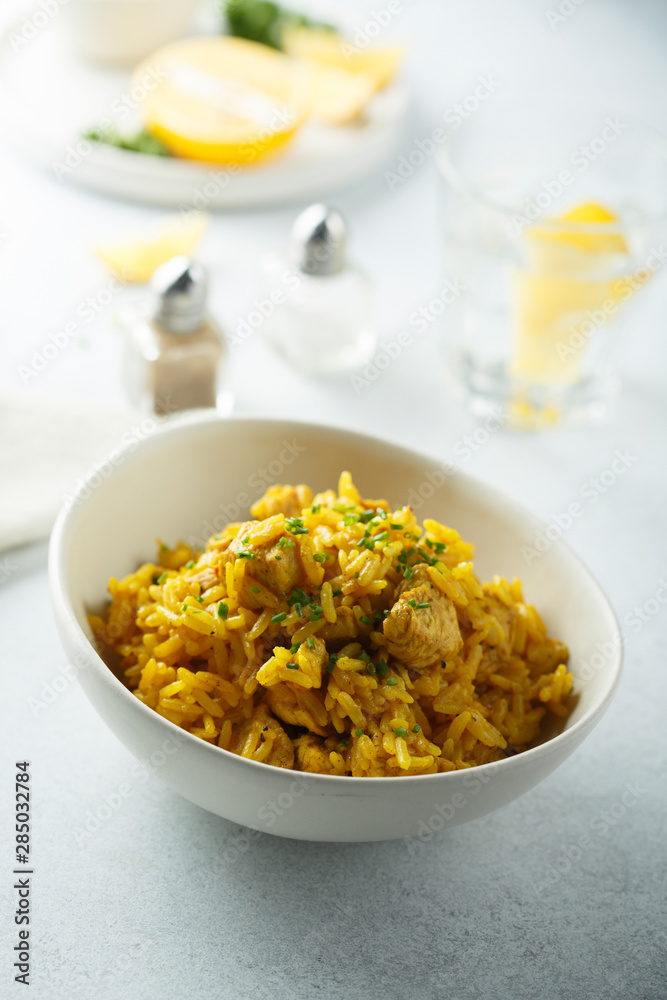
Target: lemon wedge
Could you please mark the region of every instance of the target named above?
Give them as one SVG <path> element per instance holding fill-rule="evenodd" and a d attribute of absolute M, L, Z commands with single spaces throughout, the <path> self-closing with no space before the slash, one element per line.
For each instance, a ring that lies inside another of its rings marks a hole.
<path fill-rule="evenodd" d="M 148 282 L 157 268 L 162 264 L 176 256 L 183 255 L 189 256 L 194 252 L 208 224 L 209 216 L 204 213 L 192 213 L 186 217 L 179 216 L 169 220 L 156 232 L 150 235 L 137 235 L 124 240 L 96 245 L 93 249 L 98 258 L 105 264 L 114 275 L 124 282 L 141 283 Z"/>
<path fill-rule="evenodd" d="M 173 43 L 157 51 L 138 67 L 133 76 L 133 86 L 145 88 L 146 96 L 137 108 L 146 129 L 162 141 L 174 155 L 215 163 L 249 165 L 271 154 L 291 139 L 305 118 L 309 106 L 307 75 L 292 59 L 265 46 L 244 39 L 228 37 L 197 37 Z"/>
<path fill-rule="evenodd" d="M 628 298 L 638 283 L 622 280 L 623 257 L 628 255 L 627 244 L 613 212 L 596 203 L 585 203 L 525 231 L 528 270 L 516 270 L 512 276 L 511 292 L 514 309 L 514 342 L 510 368 L 510 376 L 532 380 L 542 384 L 571 384 L 580 377 L 583 350 L 590 335 L 615 315 L 622 302 Z"/>
<path fill-rule="evenodd" d="M 618 228 L 618 217 L 604 206 L 594 203 L 586 203 L 575 207 L 540 226 L 533 226 L 525 232 L 529 242 L 528 251 L 531 266 L 543 270 L 588 269 L 608 265 L 610 256 L 617 254 L 627 254 L 628 250 L 625 238 Z"/>
<path fill-rule="evenodd" d="M 363 73 L 352 73 L 342 69 L 312 65 L 311 67 L 312 78 L 311 103 L 310 114 L 315 118 L 332 125 L 344 125 L 354 121 L 362 114 L 375 92 L 374 82 Z"/>
<path fill-rule="evenodd" d="M 382 46 L 360 49 L 334 31 L 320 28 L 293 27 L 284 29 L 282 40 L 284 51 L 290 56 L 313 64 L 354 74 L 363 74 L 372 83 L 372 92 L 377 92 L 387 85 L 396 73 L 402 59 L 403 51 L 400 46 Z"/>

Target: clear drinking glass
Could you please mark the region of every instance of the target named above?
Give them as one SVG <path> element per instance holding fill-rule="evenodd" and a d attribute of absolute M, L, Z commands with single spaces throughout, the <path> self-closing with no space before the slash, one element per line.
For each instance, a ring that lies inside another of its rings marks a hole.
<path fill-rule="evenodd" d="M 448 373 L 476 412 L 502 411 L 514 425 L 539 426 L 567 416 L 598 415 L 618 381 L 615 360 L 618 339 L 630 335 L 638 303 L 660 284 L 667 253 L 664 243 L 667 217 L 667 141 L 655 131 L 623 114 L 593 107 L 535 104 L 485 108 L 449 137 L 437 160 L 443 181 L 443 225 L 446 274 L 464 289 L 446 311 L 445 347 Z"/>

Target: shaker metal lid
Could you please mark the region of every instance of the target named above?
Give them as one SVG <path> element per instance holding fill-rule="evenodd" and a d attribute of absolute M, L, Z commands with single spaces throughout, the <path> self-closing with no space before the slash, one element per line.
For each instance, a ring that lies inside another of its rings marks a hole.
<path fill-rule="evenodd" d="M 345 261 L 346 226 L 339 212 L 324 204 L 314 204 L 305 209 L 297 218 L 292 229 L 290 249 L 291 257 L 302 272 L 317 277 L 335 275 L 344 269 Z"/>
<path fill-rule="evenodd" d="M 181 334 L 193 333 L 202 326 L 205 318 L 207 293 L 207 283 L 206 272 L 202 265 L 185 256 L 177 256 L 161 265 L 155 272 L 151 280 L 151 291 L 154 297 L 154 321 L 164 329 L 172 333 Z"/>

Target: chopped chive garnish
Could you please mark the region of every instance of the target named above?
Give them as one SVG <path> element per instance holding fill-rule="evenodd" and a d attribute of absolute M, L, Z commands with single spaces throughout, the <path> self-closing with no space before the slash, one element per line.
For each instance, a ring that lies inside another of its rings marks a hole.
<path fill-rule="evenodd" d="M 291 645 L 291 646 L 289 650 L 290 654 L 297 652 L 300 647 L 301 643 L 302 642 L 296 642 Z"/>
<path fill-rule="evenodd" d="M 410 599 L 408 602 L 409 604 L 412 608 L 416 608 L 417 607 L 417 603 L 415 599 Z"/>
<path fill-rule="evenodd" d="M 359 654 L 358 658 L 366 663 L 370 663 L 370 657 L 368 653 L 366 651 L 362 650 Z"/>
<path fill-rule="evenodd" d="M 420 732 L 422 730 L 421 729 L 420 725 L 416 724 L 412 729 L 412 732 L 415 733 L 415 734 Z"/>
<path fill-rule="evenodd" d="M 303 518 L 293 517 L 287 517 L 285 520 L 285 524 L 287 531 L 294 535 L 305 534 L 309 532 L 309 529 L 305 528 Z"/>
<path fill-rule="evenodd" d="M 382 678 L 387 674 L 389 668 L 384 658 L 381 658 L 377 665 L 377 672 Z"/>
<path fill-rule="evenodd" d="M 195 565 L 195 561 L 193 560 L 189 560 L 185 565 L 185 569 L 190 569 L 194 567 Z"/>
<path fill-rule="evenodd" d="M 313 606 L 313 610 L 310 616 L 309 621 L 314 622 L 320 621 L 323 615 L 323 608 L 319 606 Z"/>
<path fill-rule="evenodd" d="M 391 613 L 391 609 L 384 609 L 382 613 L 383 617 L 387 617 Z"/>
<path fill-rule="evenodd" d="M 182 606 L 182 613 L 184 613 L 188 610 L 188 606 L 185 602 Z"/>
<path fill-rule="evenodd" d="M 386 520 L 389 516 L 387 512 L 382 508 L 377 506 L 376 511 L 376 516 L 380 518 L 382 520 Z"/>
<path fill-rule="evenodd" d="M 370 540 L 374 543 L 384 540 L 388 538 L 388 531 L 384 531 L 376 535 Z"/>
<path fill-rule="evenodd" d="M 355 731 L 355 735 L 356 737 L 360 737 L 364 735 L 364 728 L 360 728 Z"/>
<path fill-rule="evenodd" d="M 314 649 L 315 645 L 314 640 L 312 636 L 308 636 L 306 640 L 307 645 L 309 649 Z"/>
<path fill-rule="evenodd" d="M 158 576 L 156 580 L 156 584 L 162 584 L 167 577 L 168 576 L 167 571 L 163 572 Z"/>
<path fill-rule="evenodd" d="M 366 671 L 369 675 L 374 676 L 376 673 L 376 669 L 375 665 L 371 662 L 368 662 L 366 667 Z"/>
<path fill-rule="evenodd" d="M 393 730 L 395 737 L 407 737 L 409 731 L 405 728 L 400 727 Z"/>
<path fill-rule="evenodd" d="M 169 551 L 169 546 L 164 543 L 161 543 L 160 547 L 160 551 L 165 552 Z"/>
<path fill-rule="evenodd" d="M 350 526 L 359 522 L 361 515 L 354 513 L 350 513 L 345 515 L 344 520 L 344 525 Z"/>
<path fill-rule="evenodd" d="M 286 665 L 288 669 L 296 670 L 300 669 L 299 668 L 298 664 L 292 661 L 291 661 L 286 664 Z"/>
<path fill-rule="evenodd" d="M 362 523 L 367 523 L 372 520 L 375 516 L 375 512 L 372 510 L 368 510 L 359 515 L 358 514 L 358 518 Z"/>
<path fill-rule="evenodd" d="M 430 602 L 421 602 L 423 603 L 419 603 L 416 605 L 417 609 L 422 609 L 429 608 L 430 606 Z"/>
<path fill-rule="evenodd" d="M 325 562 L 329 557 L 326 553 L 321 553 L 317 552 L 319 553 L 315 553 L 313 557 L 316 562 L 321 563 Z"/>
<path fill-rule="evenodd" d="M 190 608 L 190 610 L 193 614 L 197 614 L 202 613 L 202 609 L 192 608 Z"/>
<path fill-rule="evenodd" d="M 327 665 L 327 672 L 331 673 L 333 670 L 339 655 L 333 652 L 330 656 L 329 661 Z"/>
<path fill-rule="evenodd" d="M 301 603 L 297 602 L 294 606 L 294 610 L 297 615 L 299 618 L 303 616 L 303 608 Z"/>
<path fill-rule="evenodd" d="M 277 544 L 279 549 L 288 548 L 294 548 L 296 544 L 294 539 L 289 539 L 282 535 Z"/>
<path fill-rule="evenodd" d="M 355 579 L 359 579 L 360 573 L 358 572 L 356 572 L 354 577 Z"/>
<path fill-rule="evenodd" d="M 311 512 L 314 514 L 319 513 L 321 509 L 321 504 L 316 504 L 311 507 Z"/>
<path fill-rule="evenodd" d="M 251 592 L 255 594 L 259 594 L 260 592 L 260 588 L 255 585 L 251 585 L 249 589 L 250 589 Z"/>
<path fill-rule="evenodd" d="M 294 606 L 297 602 L 303 604 L 309 604 L 310 600 L 305 591 L 300 588 L 296 588 L 289 597 L 287 602 L 289 606 Z"/>
<path fill-rule="evenodd" d="M 373 623 L 371 619 L 367 616 L 364 615 L 360 616 L 359 621 L 366 625 L 367 625 L 371 626 Z"/>
<path fill-rule="evenodd" d="M 393 677 L 388 677 L 386 680 L 386 684 L 389 686 L 395 686 L 399 683 L 397 678 L 392 676 Z"/>
<path fill-rule="evenodd" d="M 285 620 L 287 616 L 287 612 L 280 612 L 271 617 L 271 621 L 277 624 Z"/>
<path fill-rule="evenodd" d="M 247 550 L 239 550 L 237 553 L 237 557 L 243 559 L 254 560 L 255 558 L 254 553 Z"/>
<path fill-rule="evenodd" d="M 248 544 L 250 540 L 250 536 L 248 535 L 246 535 L 246 536 L 242 541 L 244 545 L 247 545 Z"/>
<path fill-rule="evenodd" d="M 404 571 L 404 578 L 409 581 L 413 578 L 414 574 L 414 569 L 411 567 L 405 566 Z"/>
<path fill-rule="evenodd" d="M 394 530 L 401 530 L 403 529 L 403 525 L 395 522 L 390 522 L 390 523 L 389 527 Z"/>
<path fill-rule="evenodd" d="M 338 596 L 342 595 L 343 591 L 341 587 L 336 589 L 332 591 L 332 596 Z"/>
<path fill-rule="evenodd" d="M 346 740 L 342 740 L 339 744 L 339 749 L 346 749 L 348 744 Z"/>
<path fill-rule="evenodd" d="M 202 597 L 199 595 L 194 595 L 194 599 L 198 601 L 199 603 L 203 603 L 203 597 Z"/>
<path fill-rule="evenodd" d="M 229 608 L 226 602 L 221 601 L 218 606 L 217 614 L 219 618 L 223 619 L 227 619 L 229 612 Z"/>

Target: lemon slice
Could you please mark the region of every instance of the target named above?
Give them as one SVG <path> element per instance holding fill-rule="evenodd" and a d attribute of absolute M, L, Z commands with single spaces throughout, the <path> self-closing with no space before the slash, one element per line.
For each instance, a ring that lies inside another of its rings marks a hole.
<path fill-rule="evenodd" d="M 317 66 L 313 64 L 311 68 L 312 72 L 312 83 L 310 115 L 331 125 L 344 125 L 356 120 L 362 114 L 375 92 L 373 80 L 361 73 L 352 73 L 342 69 L 322 66 Z"/>
<path fill-rule="evenodd" d="M 580 377 L 582 356 L 588 337 L 615 315 L 623 300 L 627 299 L 639 282 L 619 280 L 624 256 L 628 254 L 627 242 L 618 228 L 618 219 L 610 210 L 596 203 L 585 203 L 543 224 L 526 230 L 526 251 L 529 269 L 515 271 L 512 277 L 512 299 L 514 307 L 514 346 L 509 368 L 512 377 L 529 379 L 544 384 L 571 384 Z M 590 230 L 582 229 L 582 225 L 598 226 Z"/>
<path fill-rule="evenodd" d="M 609 257 L 616 254 L 627 254 L 628 250 L 625 238 L 618 228 L 618 217 L 604 206 L 594 203 L 584 203 L 550 220 L 545 220 L 546 224 L 529 228 L 526 233 L 529 242 L 528 251 L 531 266 L 541 270 L 576 270 L 598 268 L 609 265 Z"/>
<path fill-rule="evenodd" d="M 307 78 L 302 69 L 285 55 L 253 42 L 238 38 L 199 37 L 176 42 L 157 51 L 139 66 L 133 76 L 133 85 L 144 89 L 146 95 L 137 108 L 146 128 L 176 155 L 215 163 L 250 165 L 280 148 L 295 134 L 308 111 Z"/>
<path fill-rule="evenodd" d="M 148 236 L 139 235 L 120 241 L 95 245 L 94 251 L 100 260 L 121 280 L 126 282 L 147 283 L 157 268 L 162 264 L 176 256 L 184 255 L 189 256 L 194 252 L 208 224 L 209 216 L 204 213 L 192 213 L 186 217 L 179 216 L 171 219 L 156 232 Z"/>
<path fill-rule="evenodd" d="M 344 39 L 336 32 L 331 30 L 305 27 L 294 27 L 283 30 L 282 41 L 284 51 L 295 59 L 299 59 L 325 67 L 342 70 L 354 74 L 363 74 L 372 84 L 373 92 L 381 90 L 395 75 L 402 59 L 403 51 L 400 46 L 382 46 L 360 49 Z"/>

